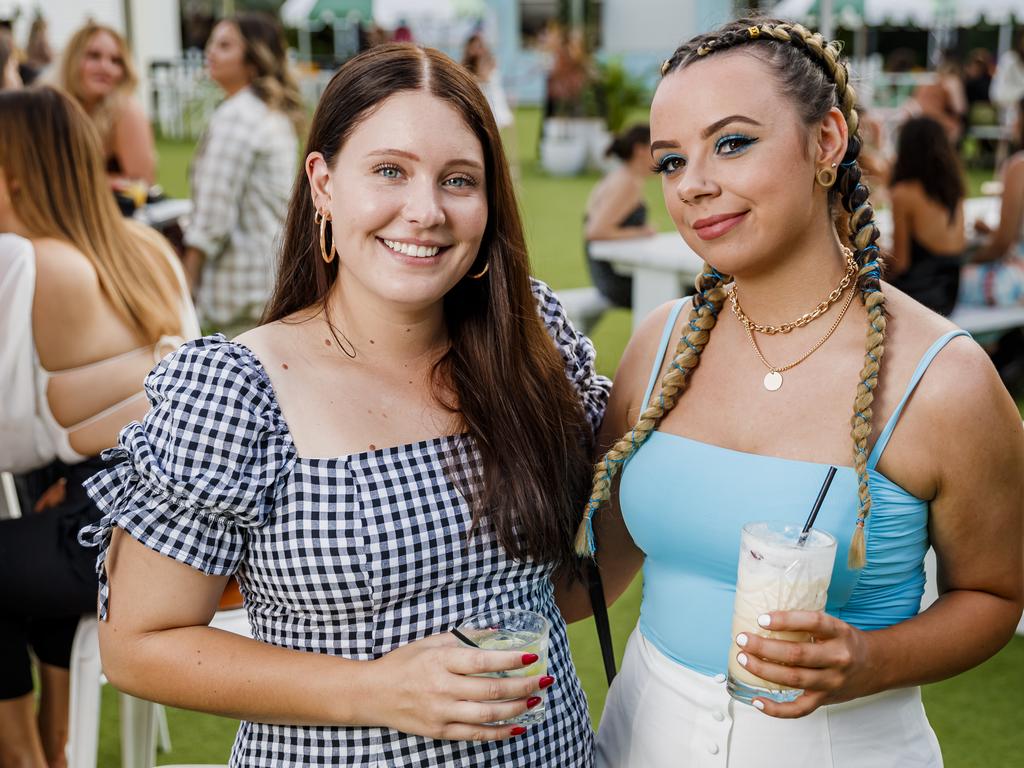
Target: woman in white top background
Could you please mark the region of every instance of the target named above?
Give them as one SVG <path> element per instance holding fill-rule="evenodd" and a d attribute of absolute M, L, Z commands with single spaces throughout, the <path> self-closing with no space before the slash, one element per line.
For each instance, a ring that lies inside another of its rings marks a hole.
<path fill-rule="evenodd" d="M 63 766 L 67 729 L 70 644 L 80 616 L 95 610 L 97 589 L 93 553 L 77 544 L 77 530 L 99 517 L 80 484 L 103 464 L 98 454 L 115 444 L 120 428 L 148 411 L 142 379 L 158 359 L 198 331 L 182 274 L 167 243 L 157 234 L 121 216 L 108 188 L 99 137 L 85 112 L 68 96 L 50 87 L 0 93 L 0 339 L 0 471 L 23 472 L 23 517 L 0 522 L 0 765 Z M 37 715 L 28 648 L 38 660 L 42 694 Z"/>

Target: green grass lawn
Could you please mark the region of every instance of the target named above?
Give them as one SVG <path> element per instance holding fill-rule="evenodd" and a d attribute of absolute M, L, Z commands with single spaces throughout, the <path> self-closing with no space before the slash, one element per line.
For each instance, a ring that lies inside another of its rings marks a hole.
<path fill-rule="evenodd" d="M 1016 637 L 1006 648 L 982 666 L 943 683 L 927 686 L 924 694 L 928 713 L 941 743 L 948 768 L 1007 768 L 1020 764 L 1024 751 L 1024 638 Z M 520 197 L 534 273 L 557 289 L 589 284 L 581 243 L 581 222 L 586 195 L 598 176 L 563 179 L 548 178 L 539 170 L 535 152 L 539 116 L 536 110 L 518 111 L 516 142 L 519 160 Z M 173 709 L 168 713 L 174 751 L 160 757 L 160 763 L 226 762 L 236 725 L 233 721 Z M 590 702 L 592 717 L 596 725 L 605 700 L 606 688 L 594 624 L 588 620 L 569 627 L 573 656 Z M 614 311 L 605 316 L 593 333 L 601 371 L 611 376 L 628 338 L 632 317 L 628 311 Z M 193 145 L 160 141 L 160 181 L 172 196 L 187 196 L 186 168 L 193 150 Z M 638 615 L 640 592 L 639 580 L 610 610 L 616 649 L 620 656 Z M 101 768 L 120 766 L 115 691 L 105 687 L 100 762 Z M 652 218 L 658 228 L 668 230 L 673 227 L 663 207 L 659 183 L 653 177 L 647 188 Z M 973 170 L 969 177 L 972 195 L 990 174 Z M 685 596 L 681 596 L 680 610 L 685 610 Z"/>

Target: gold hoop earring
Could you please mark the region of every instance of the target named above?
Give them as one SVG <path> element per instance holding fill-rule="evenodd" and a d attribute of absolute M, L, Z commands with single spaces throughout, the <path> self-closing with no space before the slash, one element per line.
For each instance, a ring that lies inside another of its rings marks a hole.
<path fill-rule="evenodd" d="M 817 171 L 815 175 L 817 183 L 826 188 L 830 188 L 836 183 L 837 174 L 835 170 L 837 164 L 833 163 L 830 168 L 822 168 Z"/>
<path fill-rule="evenodd" d="M 486 262 L 484 267 L 478 274 L 472 275 L 467 275 L 472 279 L 479 279 L 483 277 L 488 272 L 489 268 L 489 262 L 490 261 Z"/>
<path fill-rule="evenodd" d="M 319 211 L 315 211 L 314 217 L 314 221 L 319 223 L 319 243 L 322 257 L 325 263 L 331 263 L 334 259 L 337 253 L 332 232 L 332 239 L 330 253 L 328 253 L 326 246 L 326 225 L 329 220 L 325 214 Z"/>

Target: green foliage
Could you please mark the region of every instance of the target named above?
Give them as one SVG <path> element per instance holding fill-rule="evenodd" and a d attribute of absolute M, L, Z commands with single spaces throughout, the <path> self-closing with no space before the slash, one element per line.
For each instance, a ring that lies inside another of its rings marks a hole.
<path fill-rule="evenodd" d="M 595 85 L 599 100 L 603 105 L 604 116 L 609 130 L 613 133 L 617 133 L 624 127 L 628 114 L 633 110 L 649 105 L 651 96 L 642 80 L 630 74 L 626 69 L 620 57 L 614 57 L 598 64 L 599 77 Z"/>

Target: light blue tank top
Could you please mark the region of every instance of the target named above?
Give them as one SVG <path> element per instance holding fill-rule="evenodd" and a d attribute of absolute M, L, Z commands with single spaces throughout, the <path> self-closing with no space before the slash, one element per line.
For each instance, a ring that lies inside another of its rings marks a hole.
<path fill-rule="evenodd" d="M 827 472 L 827 464 L 769 457 L 723 448 L 656 430 L 627 463 L 622 475 L 619 496 L 625 524 L 645 555 L 639 627 L 644 636 L 670 658 L 705 675 L 724 673 L 727 668 L 741 525 L 754 520 L 776 520 L 800 524 L 811 508 Z M 830 532 L 837 540 L 837 551 L 826 611 L 864 631 L 887 627 L 918 614 L 925 581 L 923 560 L 928 547 L 928 502 L 910 494 L 874 469 L 905 406 L 933 358 L 954 337 L 969 334 L 958 329 L 941 336 L 922 357 L 904 395 L 870 454 L 867 467 L 873 506 L 865 528 L 867 564 L 860 572 L 847 569 L 847 553 L 854 530 L 858 507 L 857 478 L 853 467 L 839 467 L 814 527 Z M 667 322 L 643 403 L 650 400 L 678 313 L 689 300 L 678 302 Z"/>

